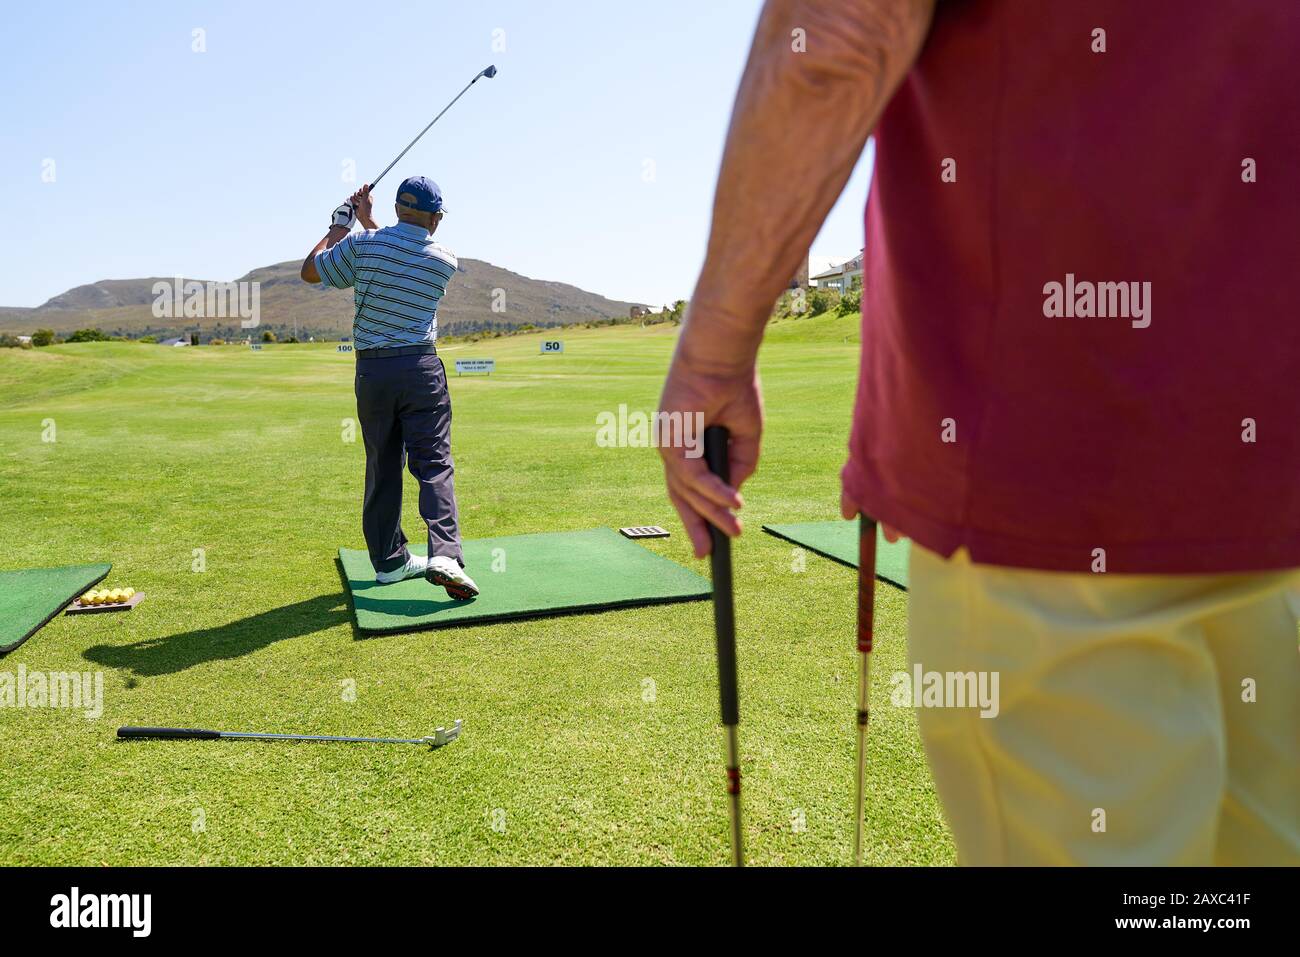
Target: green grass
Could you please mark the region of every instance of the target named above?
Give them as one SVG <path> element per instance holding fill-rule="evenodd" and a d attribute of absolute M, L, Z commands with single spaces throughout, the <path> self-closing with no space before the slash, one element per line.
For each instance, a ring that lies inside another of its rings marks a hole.
<path fill-rule="evenodd" d="M 89 344 L 0 353 L 0 569 L 113 561 L 106 585 L 132 585 L 150 597 L 132 613 L 58 618 L 0 664 L 0 671 L 103 671 L 105 712 L 96 721 L 64 709 L 0 709 L 0 858 L 11 864 L 722 864 L 728 853 L 710 606 L 704 602 L 370 638 L 354 634 L 334 557 L 339 545 L 358 547 L 363 446 L 342 441 L 343 421 L 353 418 L 352 359 L 327 346 L 177 349 L 131 344 Z M 833 519 L 856 374 L 856 324 L 851 317 L 820 317 L 775 325 L 762 357 L 769 419 L 764 462 L 746 491 L 747 532 L 735 549 L 747 846 L 753 864 L 842 864 L 850 861 L 855 679 L 853 571 L 809 554 L 805 573 L 791 573 L 793 547 L 759 532 L 760 523 Z M 499 371 L 490 377 L 451 377 L 458 495 L 466 538 L 656 522 L 675 534 L 647 547 L 696 568 L 663 492 L 655 452 L 595 446 L 598 411 L 654 408 L 674 339 L 671 328 L 566 331 L 563 356 L 538 356 L 538 335 L 450 346 L 446 357 L 495 357 Z M 888 706 L 889 674 L 905 666 L 905 594 L 881 586 L 873 686 L 868 857 L 873 864 L 948 864 L 954 859 L 909 709 Z M 206 742 L 115 742 L 118 724 L 169 724 L 227 729 L 420 736 L 457 717 L 466 721 L 462 740 L 433 754 L 414 747 Z M 421 529 L 408 479 L 407 534 Z M 192 571 L 195 549 L 204 549 L 207 571 Z M 49 419 L 58 441 L 41 441 Z"/>

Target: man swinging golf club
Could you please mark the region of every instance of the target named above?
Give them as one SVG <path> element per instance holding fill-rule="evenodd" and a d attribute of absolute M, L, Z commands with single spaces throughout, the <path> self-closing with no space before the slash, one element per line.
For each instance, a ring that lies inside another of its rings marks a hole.
<path fill-rule="evenodd" d="M 301 279 L 334 288 L 354 287 L 356 311 L 352 328 L 357 357 L 354 393 L 367 456 L 362 528 L 378 583 L 386 584 L 422 576 L 459 601 L 476 597 L 479 589 L 463 569 L 450 447 L 451 407 L 443 363 L 436 353 L 437 307 L 457 267 L 456 255 L 432 239 L 445 213 L 439 185 L 424 177 L 411 177 L 399 185 L 395 207 L 398 224 L 381 229 L 373 219 L 370 186 L 364 186 L 334 211 L 330 229 L 303 261 Z M 428 558 L 411 554 L 400 522 L 404 463 L 419 483 L 419 511 L 428 528 Z M 365 229 L 351 233 L 357 219 Z"/>

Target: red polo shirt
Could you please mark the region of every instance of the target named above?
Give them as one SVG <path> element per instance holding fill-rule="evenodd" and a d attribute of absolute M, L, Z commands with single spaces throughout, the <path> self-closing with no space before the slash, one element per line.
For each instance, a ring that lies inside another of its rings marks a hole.
<path fill-rule="evenodd" d="M 1300 1 L 1104 0 L 1085 4 L 941 0 L 925 49 L 878 124 L 874 178 L 867 210 L 861 373 L 844 487 L 864 510 L 945 557 L 964 545 L 977 563 L 1089 572 L 1101 548 L 1109 572 L 1194 573 L 1300 566 L 1300 34 Z"/>

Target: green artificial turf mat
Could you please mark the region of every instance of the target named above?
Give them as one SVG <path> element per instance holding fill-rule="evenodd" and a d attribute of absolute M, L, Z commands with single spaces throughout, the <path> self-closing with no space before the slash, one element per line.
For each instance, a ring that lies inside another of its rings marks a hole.
<path fill-rule="evenodd" d="M 816 553 L 853 568 L 858 568 L 858 522 L 838 520 L 833 521 L 770 525 L 763 525 L 763 531 L 806 548 Z M 908 585 L 908 561 L 911 543 L 905 538 L 894 544 L 886 541 L 878 525 L 875 576 L 905 589 Z"/>
<path fill-rule="evenodd" d="M 708 579 L 625 538 L 609 527 L 582 531 L 521 535 L 463 541 L 465 569 L 480 587 L 480 596 L 470 601 L 453 601 L 441 587 L 417 579 L 379 586 L 365 550 L 339 549 L 339 557 L 351 596 L 356 627 L 367 632 L 400 631 L 706 598 L 712 594 Z M 423 547 L 412 546 L 412 551 L 423 555 Z"/>
<path fill-rule="evenodd" d="M 106 576 L 111 568 L 108 564 L 0 571 L 0 655 L 6 654 L 23 643 L 67 606 L 70 602 Z"/>

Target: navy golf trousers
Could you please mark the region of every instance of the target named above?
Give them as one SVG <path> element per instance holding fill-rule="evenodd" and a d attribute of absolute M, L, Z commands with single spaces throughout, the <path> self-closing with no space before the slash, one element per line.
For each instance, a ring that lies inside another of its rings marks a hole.
<path fill-rule="evenodd" d="M 419 483 L 419 510 L 428 530 L 428 556 L 449 556 L 463 566 L 453 479 L 454 467 L 450 449 L 451 407 L 443 363 L 435 353 L 384 355 L 382 349 L 370 354 L 358 353 L 355 383 L 358 416 L 366 452 L 365 494 L 363 508 L 363 531 L 372 565 L 377 572 L 399 569 L 408 559 L 407 539 L 400 525 L 404 464 Z"/>

